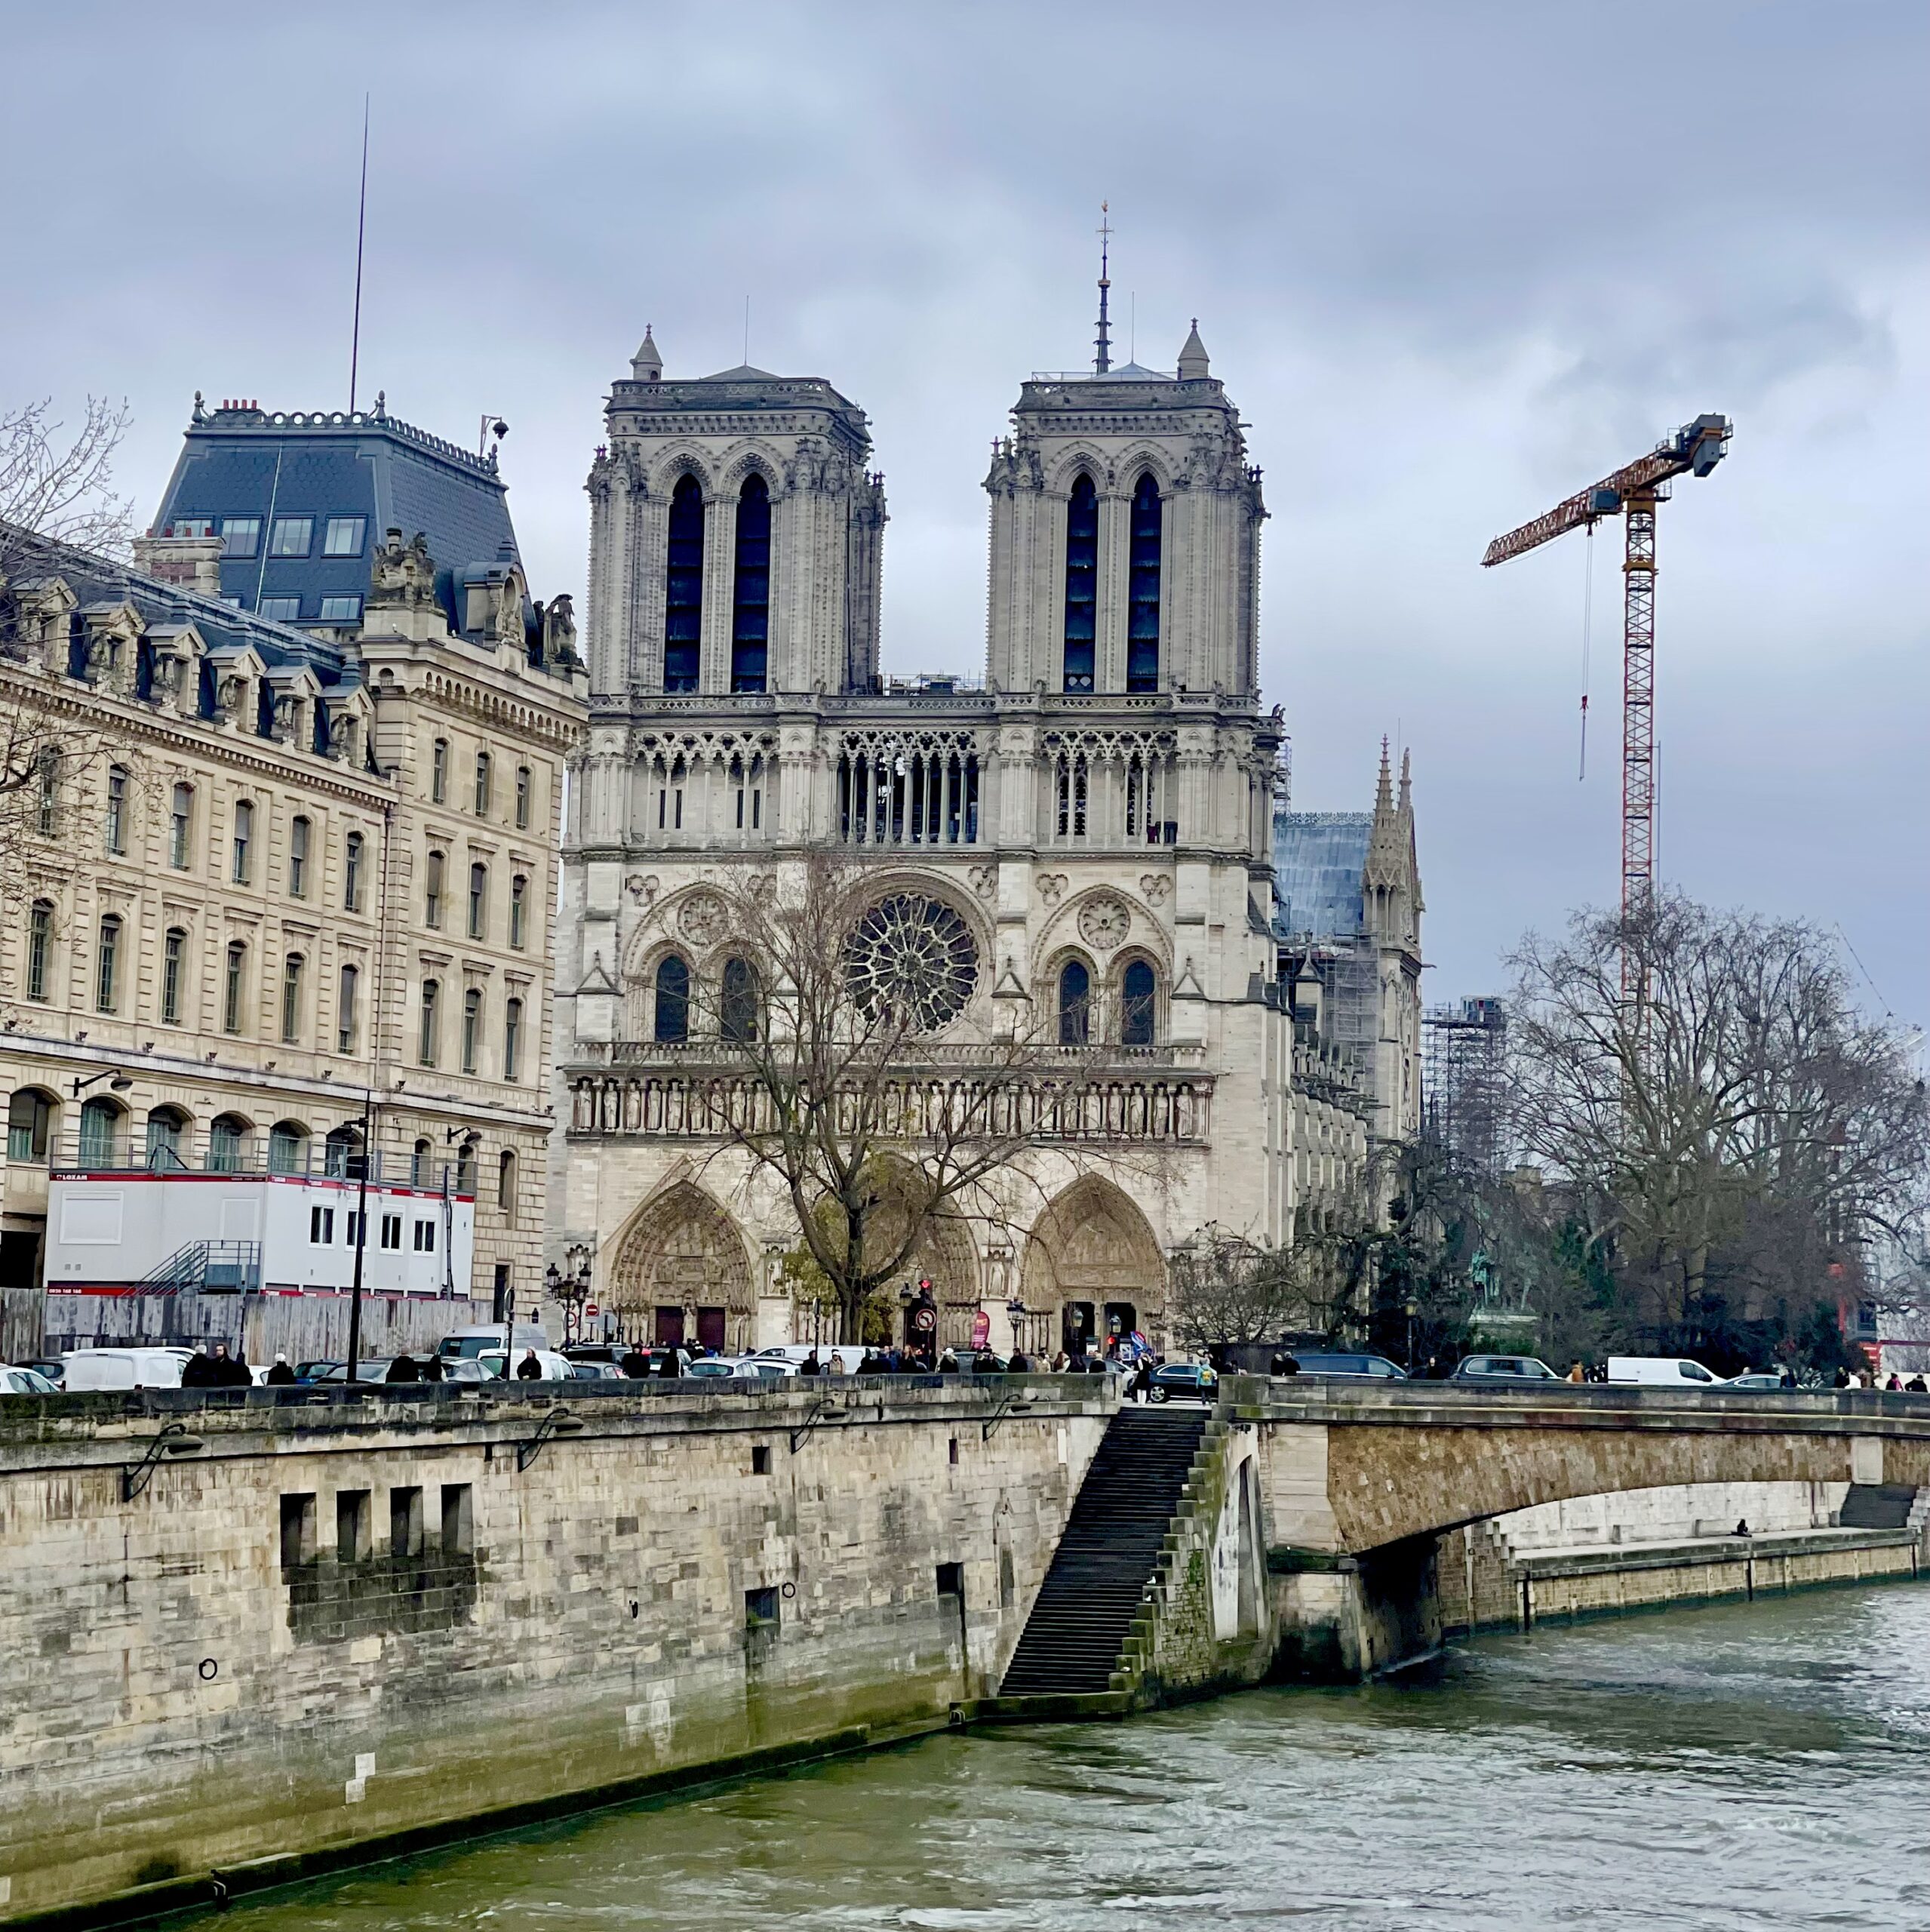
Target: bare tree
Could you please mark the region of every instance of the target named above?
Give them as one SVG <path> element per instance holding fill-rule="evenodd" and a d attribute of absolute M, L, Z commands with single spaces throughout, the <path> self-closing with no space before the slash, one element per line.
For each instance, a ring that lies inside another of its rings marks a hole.
<path fill-rule="evenodd" d="M 1559 942 L 1529 937 L 1515 955 L 1519 997 L 1510 1042 L 1518 1142 L 1560 1188 L 1588 1238 L 1609 1244 L 1619 1290 L 1640 1326 L 1689 1338 L 1723 1313 L 1854 1294 L 1863 1252 L 1872 1241 L 1914 1239 L 1922 1227 L 1930 1158 L 1930 1110 L 1903 1040 L 1857 1011 L 1842 966 L 1825 937 L 1812 925 L 1715 911 L 1669 895 L 1637 921 L 1582 912 Z M 1621 999 L 1621 955 L 1633 952 L 1648 995 L 1639 1009 Z"/>
<path fill-rule="evenodd" d="M 132 505 L 112 497 L 113 456 L 130 420 L 127 406 L 89 397 L 80 426 L 68 437 L 46 401 L 0 413 L 0 665 L 7 672 L 0 694 L 0 898 L 17 898 L 24 888 L 34 843 L 56 844 L 66 837 L 73 809 L 93 783 L 108 748 L 122 736 L 66 697 L 57 675 L 22 647 L 21 591 L 30 579 L 60 574 L 60 546 L 117 564 L 128 554 Z"/>
<path fill-rule="evenodd" d="M 1022 1161 L 1039 1140 L 1076 1131 L 1092 1094 L 1089 1056 L 1043 1041 L 1025 1024 L 961 1044 L 936 1037 L 971 1003 L 981 970 L 963 919 L 941 900 L 909 887 L 881 895 L 873 874 L 814 853 L 775 873 L 751 875 L 722 888 L 722 927 L 736 942 L 718 983 L 689 993 L 727 1054 L 731 1072 L 717 1084 L 711 1118 L 722 1141 L 784 1190 L 796 1215 L 804 1254 L 792 1272 L 837 1305 L 840 1342 L 862 1343 L 866 1313 L 928 1238 L 948 1221 L 1008 1224 L 1028 1183 Z"/>

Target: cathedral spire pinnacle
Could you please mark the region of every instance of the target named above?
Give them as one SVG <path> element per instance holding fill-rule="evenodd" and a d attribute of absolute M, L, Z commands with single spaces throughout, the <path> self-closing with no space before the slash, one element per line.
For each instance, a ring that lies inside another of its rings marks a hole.
<path fill-rule="evenodd" d="M 1102 241 L 1101 274 L 1099 281 L 1099 309 L 1098 315 L 1095 371 L 1102 376 L 1110 371 L 1111 361 L 1108 315 L 1109 273 L 1109 240 L 1111 231 L 1109 223 L 1109 203 L 1102 202 L 1102 226 L 1098 232 Z"/>
<path fill-rule="evenodd" d="M 1177 376 L 1181 381 L 1203 379 L 1209 375 L 1209 362 L 1204 345 L 1198 333 L 1197 318 L 1194 318 L 1188 340 L 1181 351 L 1177 366 Z"/>
<path fill-rule="evenodd" d="M 1384 735 L 1381 745 L 1375 812 L 1377 821 L 1391 813 L 1394 805 L 1388 738 Z"/>
<path fill-rule="evenodd" d="M 647 322 L 644 337 L 632 361 L 634 380 L 653 383 L 662 380 L 662 361 L 653 340 L 651 327 Z"/>

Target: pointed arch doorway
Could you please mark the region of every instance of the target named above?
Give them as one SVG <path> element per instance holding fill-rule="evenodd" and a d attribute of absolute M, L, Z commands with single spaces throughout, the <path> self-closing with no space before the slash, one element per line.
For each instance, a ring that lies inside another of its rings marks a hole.
<path fill-rule="evenodd" d="M 1051 1201 L 1034 1225 L 1027 1243 L 1023 1271 L 1023 1299 L 1031 1309 L 1052 1311 L 1057 1346 L 1074 1356 L 1105 1352 L 1137 1329 L 1145 1332 L 1157 1349 L 1163 1343 L 1166 1293 L 1164 1259 L 1142 1211 L 1117 1186 L 1099 1177 L 1086 1176 L 1072 1183 Z"/>

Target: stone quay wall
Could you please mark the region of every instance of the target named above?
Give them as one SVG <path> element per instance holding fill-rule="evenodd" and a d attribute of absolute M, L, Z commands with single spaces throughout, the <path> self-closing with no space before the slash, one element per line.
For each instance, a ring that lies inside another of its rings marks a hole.
<path fill-rule="evenodd" d="M 985 1429 L 999 1392 L 951 1378 L 930 1384 L 790 1384 L 770 1392 L 663 1392 L 655 1385 L 434 1386 L 317 1396 L 306 1389 L 80 1395 L 9 1403 L 0 1418 L 0 1652 L 14 1688 L 0 1718 L 0 1921 L 78 1907 L 94 1923 L 127 1920 L 519 1820 L 941 1724 L 997 1684 L 1113 1407 L 1102 1383 L 1040 1377 L 1030 1407 Z"/>

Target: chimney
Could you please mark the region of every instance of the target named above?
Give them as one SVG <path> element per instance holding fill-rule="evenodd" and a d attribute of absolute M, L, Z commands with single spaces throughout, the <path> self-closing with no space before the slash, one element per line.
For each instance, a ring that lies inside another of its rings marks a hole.
<path fill-rule="evenodd" d="M 133 541 L 136 568 L 153 580 L 217 598 L 221 594 L 220 566 L 225 546 L 224 539 L 213 532 L 211 519 L 186 518 L 170 524 L 161 534 L 150 533 Z"/>

